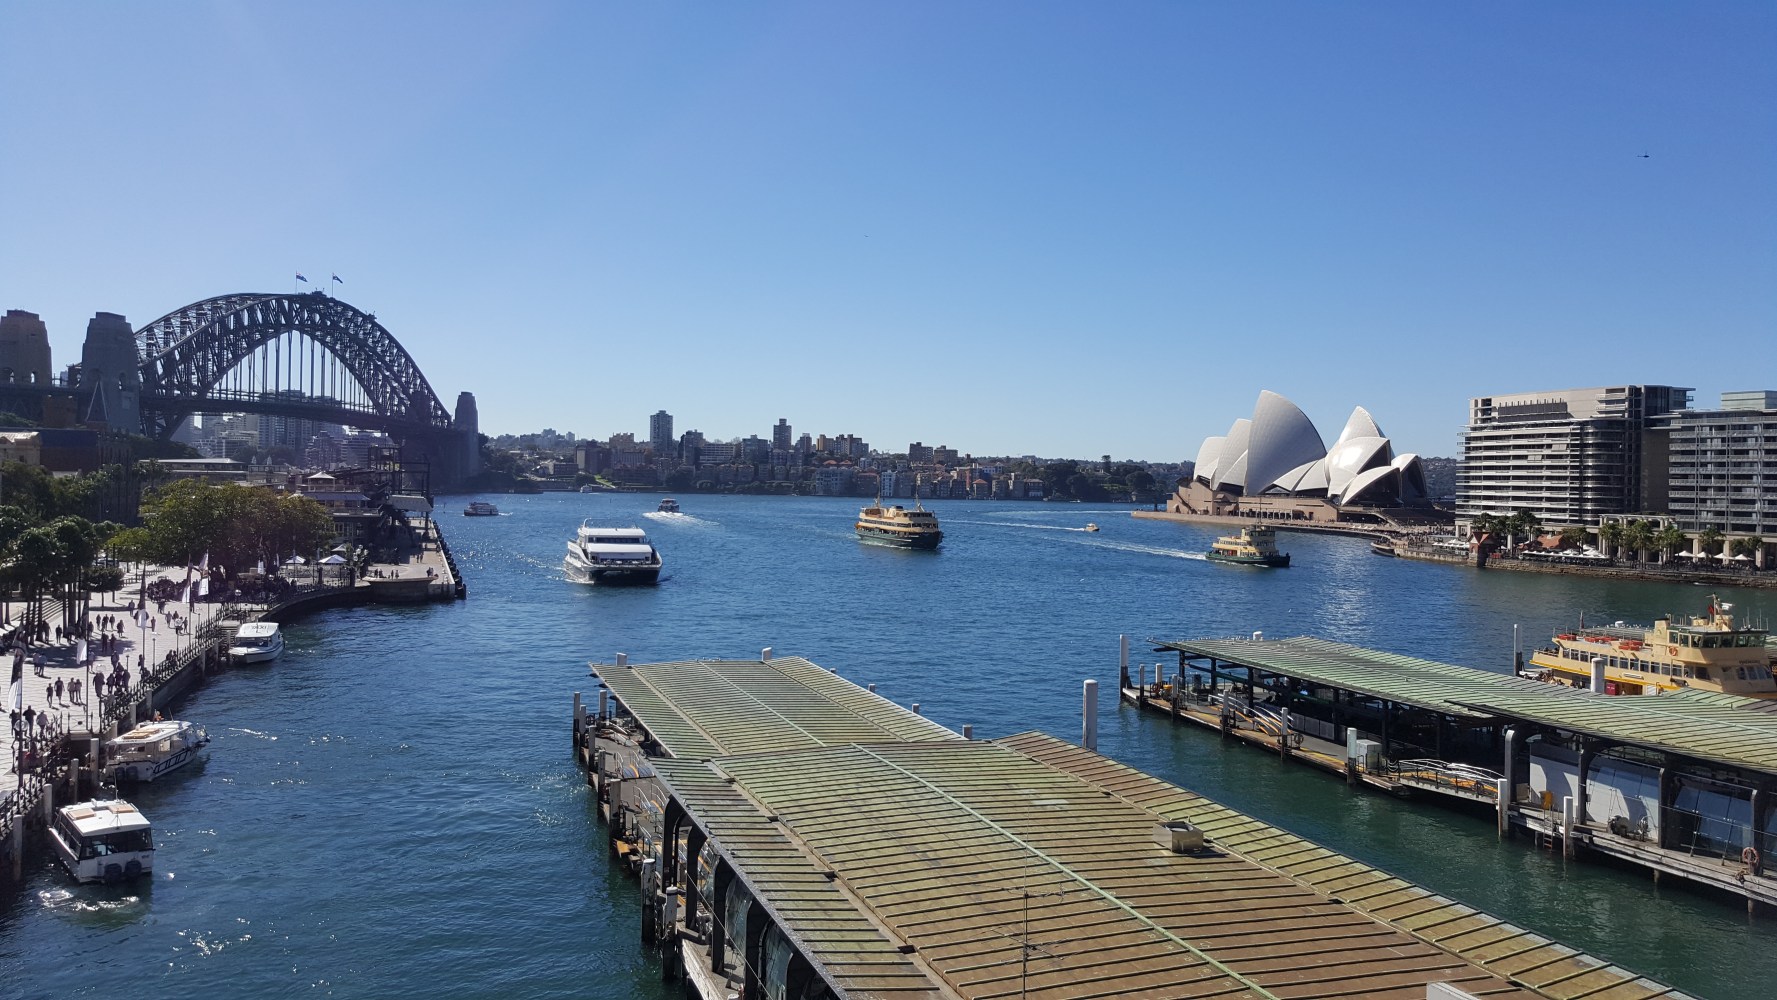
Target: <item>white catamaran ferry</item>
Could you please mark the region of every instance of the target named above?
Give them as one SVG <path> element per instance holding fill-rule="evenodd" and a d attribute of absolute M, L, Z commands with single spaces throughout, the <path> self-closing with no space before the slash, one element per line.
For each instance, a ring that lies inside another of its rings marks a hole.
<path fill-rule="evenodd" d="M 209 742 L 206 732 L 194 724 L 182 721 L 154 721 L 142 723 L 109 741 L 106 746 L 108 769 L 115 782 L 145 782 L 152 781 L 192 761 Z"/>
<path fill-rule="evenodd" d="M 594 526 L 589 518 L 581 524 L 574 539 L 569 542 L 563 568 L 570 582 L 585 584 L 657 584 L 663 561 L 641 528 L 614 528 Z"/>
<path fill-rule="evenodd" d="M 59 859 L 78 882 L 118 882 L 152 872 L 154 849 L 151 822 L 130 803 L 119 800 L 95 800 L 62 807 L 56 813 L 50 831 L 53 848 Z"/>
<path fill-rule="evenodd" d="M 245 623 L 239 629 L 229 649 L 229 655 L 237 663 L 251 663 L 268 662 L 278 657 L 284 649 L 284 641 L 278 623 L 262 621 Z"/>

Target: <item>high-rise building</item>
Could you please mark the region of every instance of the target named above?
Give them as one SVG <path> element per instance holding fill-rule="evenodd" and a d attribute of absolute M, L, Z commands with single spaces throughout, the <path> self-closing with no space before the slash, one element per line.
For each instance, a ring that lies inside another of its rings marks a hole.
<path fill-rule="evenodd" d="M 772 440 L 772 448 L 777 449 L 789 450 L 792 446 L 792 429 L 785 418 L 780 418 L 773 429 Z"/>
<path fill-rule="evenodd" d="M 657 455 L 663 455 L 670 452 L 674 444 L 673 417 L 663 409 L 650 416 L 650 430 L 649 439 Z"/>
<path fill-rule="evenodd" d="M 1712 528 L 1731 536 L 1753 536 L 1777 540 L 1777 392 L 1723 392 L 1720 409 L 1706 411 L 1684 410 L 1657 417 L 1652 423 L 1648 452 L 1650 468 L 1663 456 L 1665 488 L 1664 504 L 1655 508 L 1670 513 L 1683 530 L 1698 532 Z"/>
<path fill-rule="evenodd" d="M 1549 525 L 1594 525 L 1600 516 L 1644 511 L 1659 502 L 1664 469 L 1644 464 L 1645 440 L 1652 419 L 1689 408 L 1691 389 L 1661 385 L 1631 385 L 1471 398 L 1469 423 L 1463 437 L 1463 460 L 1457 474 L 1457 518 L 1463 522 L 1482 515 L 1508 516 L 1527 509 Z"/>

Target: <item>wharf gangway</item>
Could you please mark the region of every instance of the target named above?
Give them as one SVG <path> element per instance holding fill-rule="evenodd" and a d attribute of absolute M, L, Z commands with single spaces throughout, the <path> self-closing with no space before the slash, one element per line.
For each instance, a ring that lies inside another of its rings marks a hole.
<path fill-rule="evenodd" d="M 1386 762 L 1385 769 L 1387 775 L 1402 786 L 1448 795 L 1467 800 L 1493 805 L 1497 805 L 1504 777 L 1497 772 L 1472 765 L 1422 758 Z"/>

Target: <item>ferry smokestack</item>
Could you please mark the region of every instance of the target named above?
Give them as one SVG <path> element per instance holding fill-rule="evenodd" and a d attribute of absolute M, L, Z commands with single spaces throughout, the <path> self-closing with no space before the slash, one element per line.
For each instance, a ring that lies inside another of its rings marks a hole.
<path fill-rule="evenodd" d="M 1591 661 L 1591 672 L 1590 689 L 1593 693 L 1602 694 L 1606 689 L 1606 680 L 1605 659 L 1601 657 L 1594 657 Z"/>
<path fill-rule="evenodd" d="M 761 654 L 761 661 L 763 662 L 771 660 L 773 655 L 773 647 L 763 647 Z"/>

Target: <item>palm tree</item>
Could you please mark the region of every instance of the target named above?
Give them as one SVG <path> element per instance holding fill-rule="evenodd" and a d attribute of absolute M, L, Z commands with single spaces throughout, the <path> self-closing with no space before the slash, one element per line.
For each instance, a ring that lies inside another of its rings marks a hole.
<path fill-rule="evenodd" d="M 1652 527 L 1647 521 L 1638 519 L 1631 522 L 1624 531 L 1623 536 L 1624 544 L 1635 552 L 1637 561 L 1645 561 L 1647 550 L 1654 545 L 1655 533 Z"/>
<path fill-rule="evenodd" d="M 1663 559 L 1670 560 L 1677 549 L 1688 541 L 1688 535 L 1674 524 L 1668 524 L 1656 532 L 1653 541 L 1655 547 L 1661 550 Z"/>
<path fill-rule="evenodd" d="M 1619 522 L 1613 521 L 1601 522 L 1598 531 L 1600 540 L 1610 553 L 1614 554 L 1622 541 L 1624 533 L 1623 525 Z"/>
<path fill-rule="evenodd" d="M 1710 555 L 1716 555 L 1721 551 L 1723 536 L 1722 532 L 1712 526 L 1703 530 L 1699 536 L 1702 546 L 1702 551 Z"/>

